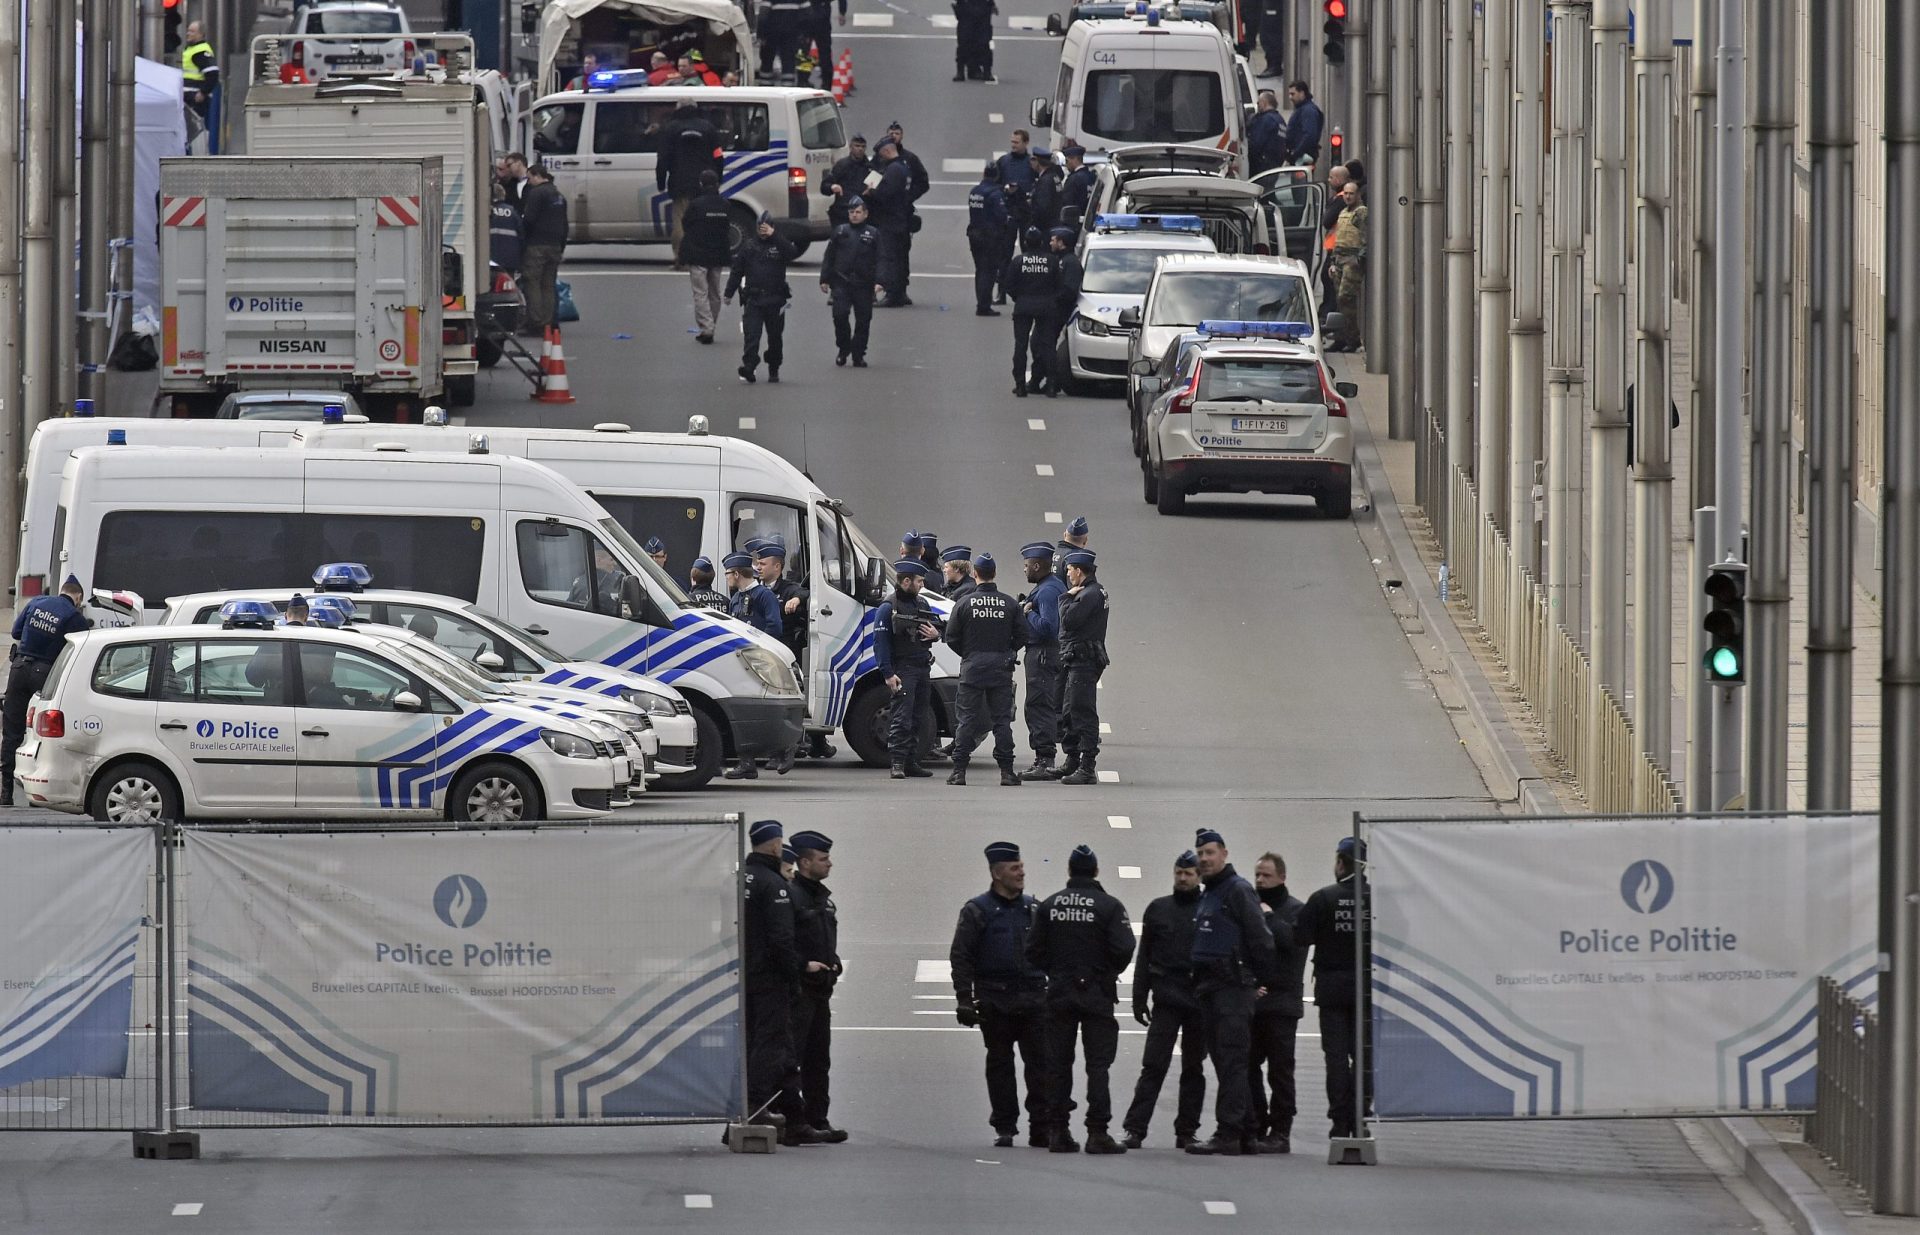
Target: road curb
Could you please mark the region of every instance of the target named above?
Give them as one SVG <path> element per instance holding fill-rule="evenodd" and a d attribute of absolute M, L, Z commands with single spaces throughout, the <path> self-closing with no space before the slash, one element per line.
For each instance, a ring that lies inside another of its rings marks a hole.
<path fill-rule="evenodd" d="M 1780 1143 L 1751 1117 L 1730 1117 L 1704 1120 L 1710 1134 L 1735 1161 L 1743 1176 L 1803 1235 L 1845 1235 L 1851 1229 L 1847 1217 L 1826 1192 L 1795 1163 Z"/>
<path fill-rule="evenodd" d="M 1500 780 L 1495 793 L 1510 796 L 1526 814 L 1559 815 L 1564 811 L 1505 717 L 1504 708 L 1440 599 L 1401 516 L 1364 416 L 1353 416 L 1350 423 L 1354 439 L 1353 465 L 1356 483 L 1366 498 L 1366 510 L 1355 517 L 1371 517 L 1384 532 L 1404 589 L 1414 601 L 1424 628 L 1446 657 L 1449 671 L 1461 688 L 1469 716 L 1487 740 L 1494 773 Z"/>

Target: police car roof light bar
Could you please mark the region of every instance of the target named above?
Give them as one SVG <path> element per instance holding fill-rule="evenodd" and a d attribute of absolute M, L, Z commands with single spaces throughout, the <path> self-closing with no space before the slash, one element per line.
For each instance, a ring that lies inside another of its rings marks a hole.
<path fill-rule="evenodd" d="M 316 587 L 321 591 L 342 592 L 361 592 L 372 580 L 371 572 L 361 563 L 342 562 L 325 564 L 315 570 L 311 576 Z"/>
<path fill-rule="evenodd" d="M 351 599 L 344 595 L 332 594 L 314 595 L 308 599 L 309 614 L 312 616 L 324 611 L 338 615 L 343 623 L 352 619 L 357 614 L 357 607 Z"/>
<path fill-rule="evenodd" d="M 279 610 L 270 602 L 257 600 L 236 600 L 225 603 L 220 610 L 223 628 L 272 628 L 280 618 Z"/>
<path fill-rule="evenodd" d="M 107 430 L 107 445 L 127 445 L 126 430 L 122 428 L 115 428 Z"/>
<path fill-rule="evenodd" d="M 1152 231 L 1200 234 L 1204 232 L 1204 220 L 1198 216 L 1176 215 L 1104 214 L 1095 215 L 1094 228 L 1101 231 Z"/>
<path fill-rule="evenodd" d="M 308 625 L 336 629 L 344 627 L 347 622 L 347 616 L 338 610 L 323 606 L 310 606 L 308 616 Z"/>
<path fill-rule="evenodd" d="M 344 406 L 339 404 L 325 404 L 322 409 L 322 419 L 324 424 L 343 424 L 345 415 Z"/>
<path fill-rule="evenodd" d="M 1209 336 L 1220 337 L 1256 337 L 1290 339 L 1309 338 L 1313 333 L 1312 323 L 1221 320 L 1206 320 L 1197 324 L 1198 331 Z"/>

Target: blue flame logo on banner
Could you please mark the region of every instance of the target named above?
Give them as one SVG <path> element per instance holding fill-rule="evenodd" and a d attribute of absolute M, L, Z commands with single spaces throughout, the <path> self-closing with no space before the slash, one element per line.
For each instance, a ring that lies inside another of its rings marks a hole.
<path fill-rule="evenodd" d="M 487 910 L 487 893 L 478 880 L 469 875 L 457 874 L 448 876 L 439 883 L 433 897 L 434 911 L 441 922 L 450 927 L 464 929 L 478 924 Z"/>
<path fill-rule="evenodd" d="M 1629 865 L 1622 874 L 1620 885 L 1621 895 L 1627 906 L 1635 912 L 1650 915 L 1660 912 L 1671 900 L 1674 889 L 1674 879 L 1669 869 L 1657 860 L 1643 859 Z"/>

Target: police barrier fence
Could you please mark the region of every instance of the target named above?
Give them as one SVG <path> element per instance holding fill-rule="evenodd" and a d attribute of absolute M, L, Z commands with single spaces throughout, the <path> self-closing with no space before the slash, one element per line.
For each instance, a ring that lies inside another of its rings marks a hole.
<path fill-rule="evenodd" d="M 1780 814 L 1466 819 L 1359 819 L 1355 831 L 1367 841 L 1372 1037 L 1375 1119 L 1463 1119 L 1665 1117 L 1807 1110 L 1815 1101 L 1818 987 L 1829 978 L 1862 1004 L 1875 999 L 1877 820 L 1871 815 Z"/>
<path fill-rule="evenodd" d="M 1874 1194 L 1880 1064 L 1879 1019 L 1866 1000 L 1853 997 L 1835 980 L 1825 977 L 1820 982 L 1817 1035 L 1820 1064 L 1814 1111 L 1804 1119 L 1805 1140 L 1869 1195 Z"/>

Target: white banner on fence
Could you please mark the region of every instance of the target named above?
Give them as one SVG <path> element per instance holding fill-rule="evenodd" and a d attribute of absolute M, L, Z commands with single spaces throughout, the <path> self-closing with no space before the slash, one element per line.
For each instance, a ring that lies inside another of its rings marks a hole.
<path fill-rule="evenodd" d="M 1873 816 L 1378 822 L 1371 826 L 1377 1111 L 1383 1116 L 1493 1117 L 1639 1115 L 1811 1107 L 1817 978 L 1831 974 L 1857 996 L 1872 999 L 1875 973 L 1877 821 Z"/>
<path fill-rule="evenodd" d="M 738 829 L 716 823 L 533 831 L 292 834 L 186 833 L 190 1096 L 193 1109 L 431 1120 L 536 1121 L 608 1118 L 718 1118 L 739 1112 L 742 1062 L 737 919 Z"/>
<path fill-rule="evenodd" d="M 135 963 L 155 848 L 152 833 L 142 829 L 27 828 L 0 828 L 0 1089 L 51 1078 L 75 1076 L 124 1077 L 127 1073 L 131 1009 Z"/>

